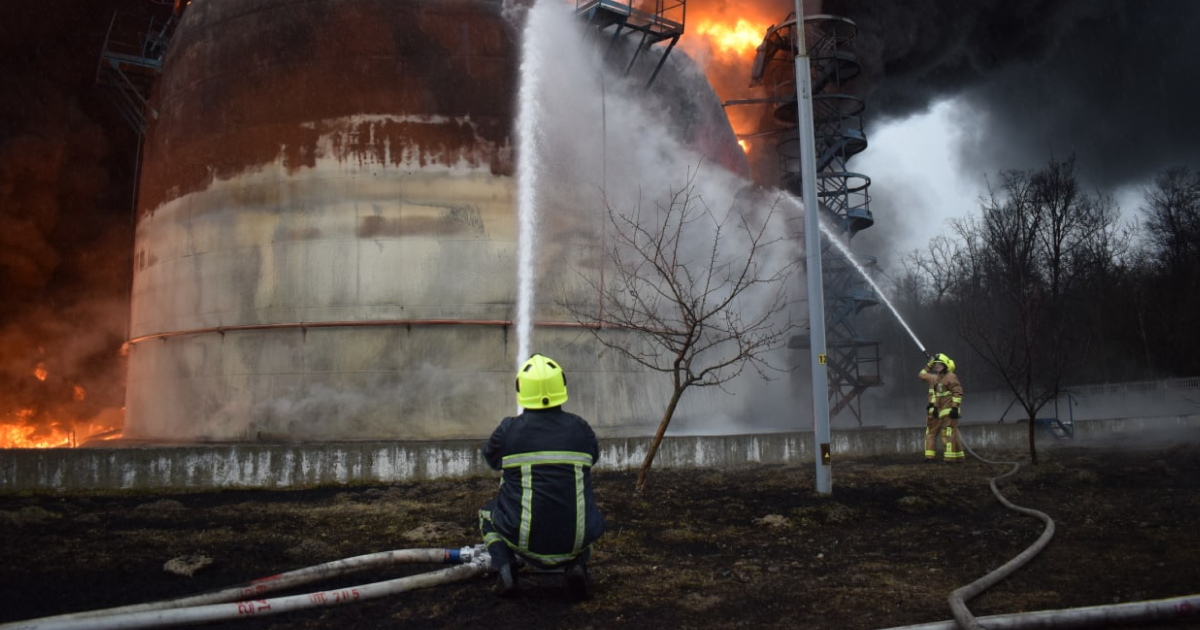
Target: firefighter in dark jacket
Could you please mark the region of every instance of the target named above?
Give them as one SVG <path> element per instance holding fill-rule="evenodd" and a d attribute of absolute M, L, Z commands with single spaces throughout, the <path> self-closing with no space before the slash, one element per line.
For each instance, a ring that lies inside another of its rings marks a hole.
<path fill-rule="evenodd" d="M 961 413 L 963 388 L 955 372 L 955 363 L 946 354 L 938 353 L 931 357 L 925 367 L 920 371 L 919 376 L 928 385 L 927 424 L 925 439 L 925 459 L 927 463 L 936 461 L 936 447 L 939 436 L 944 444 L 944 461 L 950 463 L 961 463 L 965 460 L 961 438 L 959 434 L 958 423 Z"/>
<path fill-rule="evenodd" d="M 480 511 L 480 530 L 491 557 L 492 568 L 498 572 L 498 590 L 502 596 L 515 596 L 519 591 L 515 561 L 519 557 L 541 568 L 563 568 L 568 596 L 580 600 L 591 596 L 586 564 L 593 544 L 604 532 L 605 521 L 595 502 L 591 480 L 591 469 L 599 457 L 599 444 L 587 421 L 560 408 L 568 400 L 564 373 L 556 361 L 536 353 L 520 367 L 516 378 L 517 400 L 523 411 L 519 416 L 504 418 L 485 444 L 482 454 L 493 469 L 502 471 L 498 496 Z"/>

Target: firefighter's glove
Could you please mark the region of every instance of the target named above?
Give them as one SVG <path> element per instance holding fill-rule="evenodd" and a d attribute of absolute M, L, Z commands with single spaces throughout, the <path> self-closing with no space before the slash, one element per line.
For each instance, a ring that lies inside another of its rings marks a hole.
<path fill-rule="evenodd" d="M 934 403 L 929 403 L 927 406 L 927 415 L 934 415 L 936 412 L 936 407 Z"/>
<path fill-rule="evenodd" d="M 957 408 L 951 408 L 949 415 L 951 419 L 959 419 L 960 417 L 959 409 Z"/>

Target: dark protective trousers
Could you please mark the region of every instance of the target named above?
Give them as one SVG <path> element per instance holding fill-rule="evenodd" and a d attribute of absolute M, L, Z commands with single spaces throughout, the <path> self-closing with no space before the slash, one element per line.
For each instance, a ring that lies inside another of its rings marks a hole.
<path fill-rule="evenodd" d="M 945 461 L 955 463 L 964 461 L 965 456 L 959 431 L 957 419 L 952 419 L 948 416 L 936 417 L 927 415 L 927 427 L 925 437 L 925 458 L 929 460 L 936 459 L 939 439 L 943 445 L 943 457 Z"/>
<path fill-rule="evenodd" d="M 937 453 L 936 448 L 939 437 L 944 436 L 943 428 L 948 425 L 949 418 L 942 419 L 932 415 L 927 415 L 927 425 L 925 437 L 925 458 L 929 460 L 937 459 Z"/>
<path fill-rule="evenodd" d="M 955 463 L 961 463 L 965 461 L 965 455 L 958 425 L 960 420 L 947 417 L 943 418 L 945 425 L 943 429 L 943 441 L 945 445 L 944 459 L 948 462 Z"/>
<path fill-rule="evenodd" d="M 479 524 L 481 533 L 485 540 L 492 540 L 487 547 L 491 560 L 492 569 L 498 571 L 501 566 L 514 563 L 519 555 L 502 537 L 498 535 L 491 520 L 491 512 L 497 500 L 493 499 L 479 512 Z M 572 564 L 580 564 L 586 566 L 591 554 L 591 547 L 590 545 L 571 561 L 562 567 Z M 522 556 L 522 559 L 539 568 L 550 568 L 533 559 Z"/>

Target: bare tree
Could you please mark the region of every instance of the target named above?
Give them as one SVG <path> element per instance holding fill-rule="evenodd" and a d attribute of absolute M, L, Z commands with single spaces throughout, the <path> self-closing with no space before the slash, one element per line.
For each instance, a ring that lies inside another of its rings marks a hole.
<path fill-rule="evenodd" d="M 787 281 L 797 264 L 797 258 L 779 247 L 789 241 L 771 232 L 777 204 L 771 204 L 761 219 L 743 213 L 734 208 L 719 213 L 708 207 L 696 190 L 694 171 L 683 188 L 670 194 L 668 202 L 646 209 L 640 203 L 630 212 L 621 212 L 604 200 L 612 233 L 605 252 L 613 275 L 603 282 L 586 279 L 601 300 L 597 311 L 574 305 L 563 305 L 606 346 L 645 367 L 671 376 L 672 392 L 638 475 L 636 490 L 643 490 L 656 453 L 685 391 L 692 387 L 719 387 L 742 374 L 747 365 L 769 380 L 769 372 L 780 369 L 770 363 L 769 353 L 783 346 L 796 325 L 787 317 Z M 637 333 L 631 336 L 605 334 L 605 329 L 623 329 Z"/>
<path fill-rule="evenodd" d="M 945 236 L 935 236 L 930 241 L 925 251 L 915 250 L 904 257 L 902 262 L 908 278 L 909 290 L 915 299 L 921 302 L 939 303 L 945 300 L 955 283 L 952 260 L 956 253 L 956 243 Z"/>
<path fill-rule="evenodd" d="M 952 224 L 961 241 L 952 263 L 954 285 L 949 306 L 955 311 L 959 335 L 1010 389 L 1029 418 L 1029 445 L 1032 462 L 1036 465 L 1035 422 L 1037 411 L 1060 394 L 1063 378 L 1082 363 L 1092 329 L 1080 325 L 1079 314 L 1090 307 L 1085 280 L 1095 275 L 1097 262 L 1109 260 L 1116 227 L 1115 213 L 1109 198 L 1087 195 L 1078 189 L 1073 160 L 1051 163 L 1040 171 L 1008 171 L 1001 174 L 1001 191 L 992 190 L 984 202 L 981 219 L 963 219 Z"/>
<path fill-rule="evenodd" d="M 1146 190 L 1144 197 L 1146 204 L 1142 210 L 1147 215 L 1145 225 L 1153 249 L 1164 267 L 1171 269 L 1193 266 L 1200 258 L 1200 172 L 1192 172 L 1183 167 L 1173 167 L 1158 175 L 1152 188 Z"/>
<path fill-rule="evenodd" d="M 1180 315 L 1200 310 L 1200 223 L 1200 173 L 1181 167 L 1175 167 L 1158 174 L 1152 187 L 1144 192 L 1145 229 L 1147 234 L 1149 261 L 1146 280 L 1142 285 L 1142 299 L 1136 301 L 1141 334 L 1147 345 L 1157 350 L 1146 352 L 1146 366 L 1160 371 L 1193 374 L 1200 368 L 1200 361 L 1196 357 L 1196 344 L 1200 342 L 1200 333 L 1190 318 Z"/>

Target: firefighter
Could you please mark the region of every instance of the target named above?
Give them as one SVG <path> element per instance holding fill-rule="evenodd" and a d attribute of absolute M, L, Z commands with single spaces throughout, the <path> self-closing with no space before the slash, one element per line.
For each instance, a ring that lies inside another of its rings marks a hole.
<path fill-rule="evenodd" d="M 586 420 L 561 408 L 568 398 L 565 376 L 557 361 L 536 353 L 520 367 L 516 379 L 517 403 L 524 410 L 517 416 L 504 418 L 484 445 L 483 454 L 490 467 L 502 472 L 498 495 L 480 511 L 480 530 L 491 557 L 492 566 L 498 573 L 497 590 L 502 596 L 511 597 L 519 594 L 516 562 L 518 558 L 542 569 L 563 569 L 567 595 L 573 599 L 587 599 L 591 593 L 587 569 L 592 544 L 603 534 L 606 524 L 594 498 L 590 470 L 599 457 L 598 440 Z"/>
<path fill-rule="evenodd" d="M 928 386 L 927 423 L 925 438 L 925 463 L 935 462 L 937 457 L 936 447 L 939 436 L 944 444 L 943 461 L 950 463 L 962 463 L 965 459 L 958 424 L 960 418 L 963 392 L 961 383 L 955 373 L 955 362 L 942 352 L 931 356 L 925 367 L 920 371 L 919 376 Z"/>

